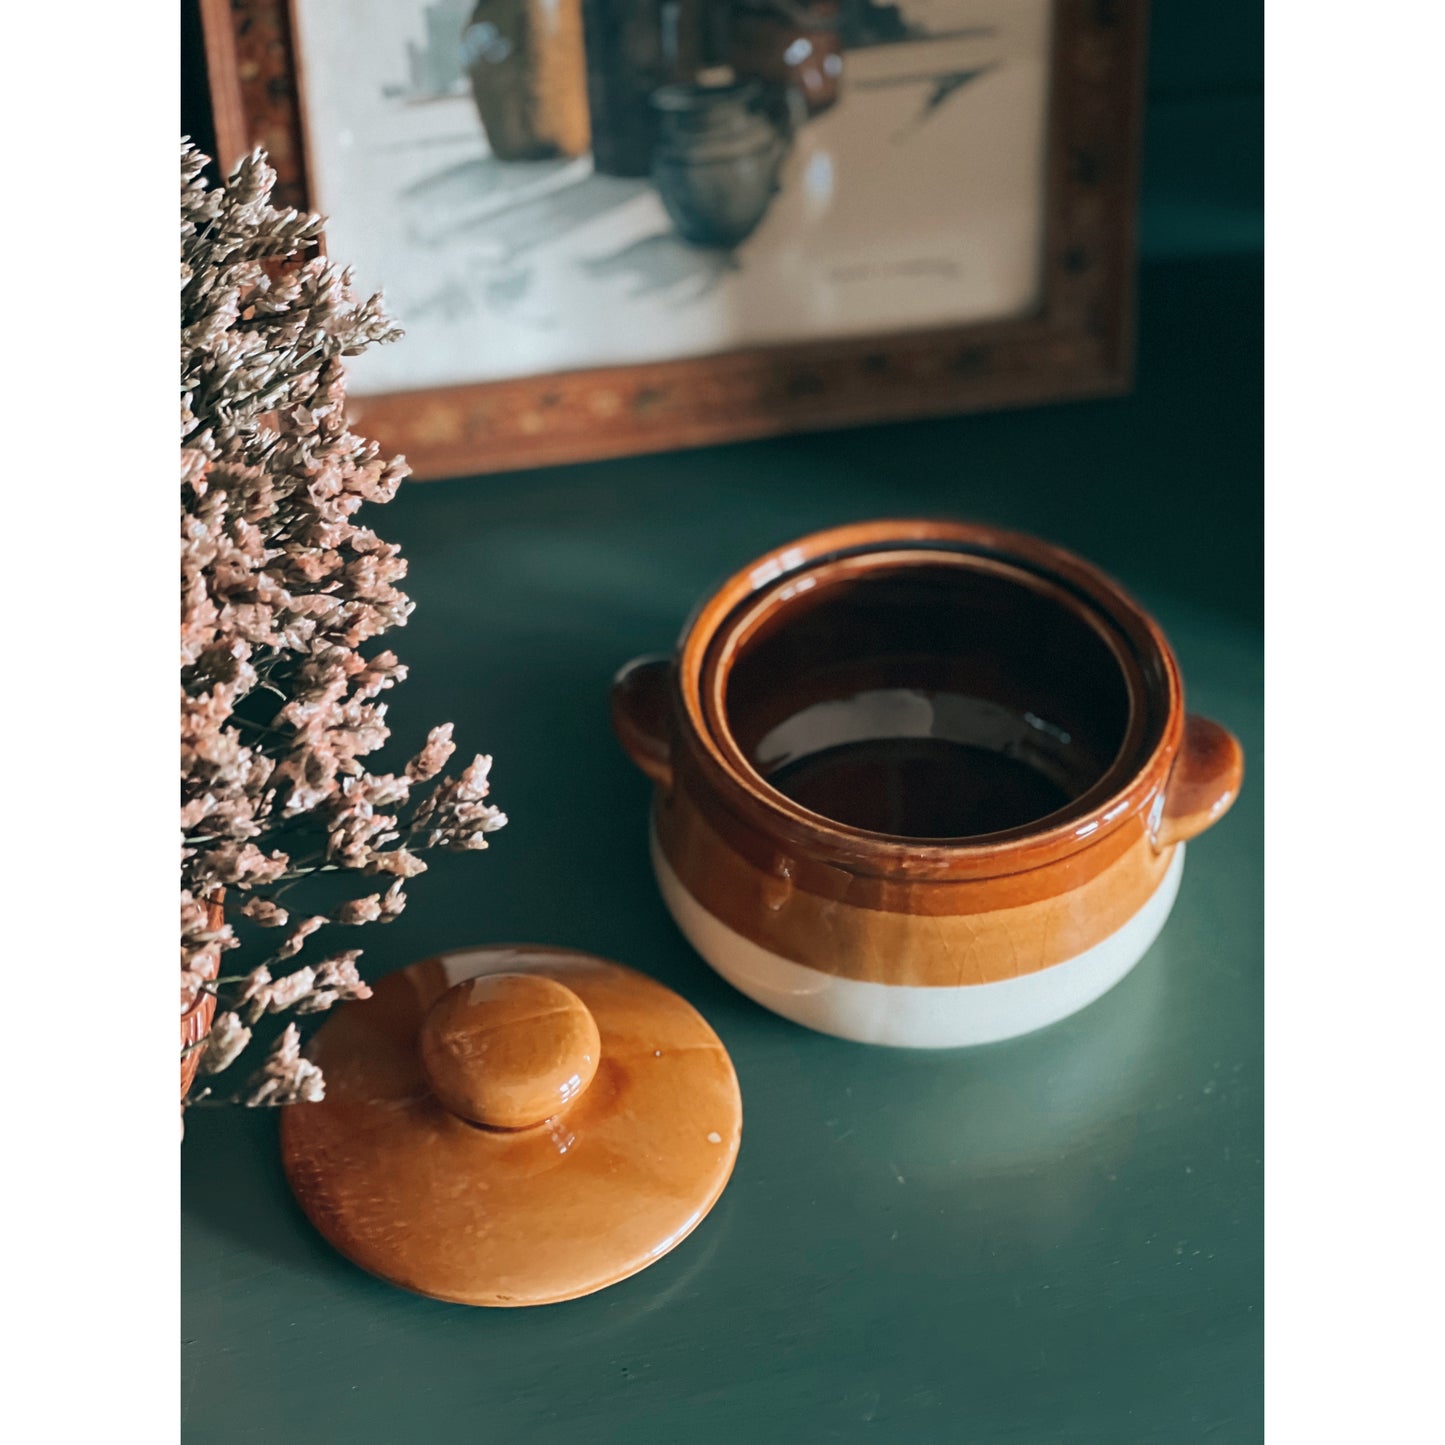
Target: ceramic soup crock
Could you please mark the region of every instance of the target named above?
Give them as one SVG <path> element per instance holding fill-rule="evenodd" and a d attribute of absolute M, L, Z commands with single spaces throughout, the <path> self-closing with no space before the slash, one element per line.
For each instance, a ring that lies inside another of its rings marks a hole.
<path fill-rule="evenodd" d="M 652 861 L 664 900 L 686 937 L 716 970 L 755 1001 L 803 1025 L 846 1038 L 897 1046 L 942 1047 L 998 1041 L 1072 1015 L 1120 981 L 1163 927 L 1180 883 L 1186 843 L 1225 813 L 1241 785 L 1242 750 L 1222 726 L 1186 713 L 1178 664 L 1161 630 L 1121 589 L 1084 560 L 1028 536 L 949 521 L 892 520 L 838 527 L 771 552 L 729 579 L 692 614 L 673 656 L 638 659 L 619 672 L 612 689 L 613 724 L 632 759 L 657 784 L 651 818 Z"/>

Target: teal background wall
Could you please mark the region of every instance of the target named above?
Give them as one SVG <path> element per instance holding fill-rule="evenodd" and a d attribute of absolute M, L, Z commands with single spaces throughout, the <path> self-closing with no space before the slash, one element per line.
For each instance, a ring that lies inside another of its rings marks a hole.
<path fill-rule="evenodd" d="M 1195 0 L 1157 0 L 1151 9 L 1148 97 L 1141 192 L 1140 247 L 1144 262 L 1174 257 L 1257 251 L 1263 247 L 1263 155 L 1264 87 L 1263 4 L 1250 0 L 1229 0 L 1208 6 Z"/>

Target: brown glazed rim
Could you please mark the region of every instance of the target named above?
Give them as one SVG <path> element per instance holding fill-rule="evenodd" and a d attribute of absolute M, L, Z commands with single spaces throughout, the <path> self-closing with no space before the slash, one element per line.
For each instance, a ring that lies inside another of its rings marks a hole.
<path fill-rule="evenodd" d="M 695 610 L 682 631 L 672 683 L 679 742 L 720 804 L 770 837 L 853 873 L 888 877 L 949 878 L 998 876 L 1047 865 L 1090 847 L 1159 799 L 1183 737 L 1183 692 L 1177 662 L 1160 628 L 1117 584 L 1080 557 L 1024 534 L 947 520 L 891 519 L 826 529 L 774 550 L 729 578 Z M 1106 773 L 1081 798 L 1036 824 L 988 835 L 925 841 L 853 828 L 808 810 L 771 787 L 751 765 L 731 733 L 724 704 L 728 674 L 739 649 L 759 623 L 819 578 L 902 568 L 913 563 L 955 565 L 1007 575 L 1067 607 L 1095 630 L 1117 659 L 1130 699 L 1125 739 Z"/>

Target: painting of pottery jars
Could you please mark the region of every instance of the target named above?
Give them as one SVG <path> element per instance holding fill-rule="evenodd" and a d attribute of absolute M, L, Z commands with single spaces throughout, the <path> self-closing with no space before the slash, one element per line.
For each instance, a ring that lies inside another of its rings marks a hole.
<path fill-rule="evenodd" d="M 541 159 L 558 155 L 577 156 L 586 152 L 590 139 L 590 123 L 586 100 L 581 0 L 479 0 L 460 41 L 478 113 L 493 155 L 500 161 Z"/>
<path fill-rule="evenodd" d="M 294 0 L 314 203 L 331 217 L 328 235 L 365 284 L 383 285 L 406 340 L 354 359 L 350 390 L 356 397 L 710 356 L 762 347 L 904 333 L 1024 317 L 1039 306 L 1045 250 L 1047 124 L 1056 18 L 1047 0 Z"/>

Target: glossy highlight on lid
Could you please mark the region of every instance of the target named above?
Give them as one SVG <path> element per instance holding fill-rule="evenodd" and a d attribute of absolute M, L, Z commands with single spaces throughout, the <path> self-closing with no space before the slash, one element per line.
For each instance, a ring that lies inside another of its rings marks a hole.
<path fill-rule="evenodd" d="M 423 1065 L 434 1094 L 453 1114 L 485 1127 L 515 1129 L 531 1127 L 561 1114 L 594 1080 L 600 1057 L 600 1038 L 595 1020 L 577 995 L 560 982 L 538 974 L 506 973 L 480 977 L 455 985 L 437 1000 L 422 1023 L 419 1040 Z"/>

